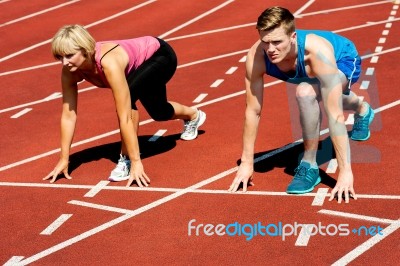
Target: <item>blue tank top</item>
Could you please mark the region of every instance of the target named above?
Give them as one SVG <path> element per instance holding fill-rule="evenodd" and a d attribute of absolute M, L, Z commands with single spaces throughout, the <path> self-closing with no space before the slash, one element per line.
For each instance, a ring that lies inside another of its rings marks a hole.
<path fill-rule="evenodd" d="M 315 83 L 319 82 L 317 78 L 309 78 L 306 73 L 305 66 L 304 57 L 306 36 L 311 33 L 322 37 L 329 41 L 333 47 L 336 63 L 345 58 L 358 58 L 358 53 L 354 45 L 351 41 L 344 37 L 329 31 L 313 30 L 296 30 L 297 36 L 297 43 L 298 49 L 297 62 L 296 73 L 291 76 L 284 72 L 280 70 L 276 65 L 271 63 L 268 58 L 264 50 L 264 55 L 266 66 L 266 74 L 287 82 L 291 83 L 298 84 L 302 82 Z"/>

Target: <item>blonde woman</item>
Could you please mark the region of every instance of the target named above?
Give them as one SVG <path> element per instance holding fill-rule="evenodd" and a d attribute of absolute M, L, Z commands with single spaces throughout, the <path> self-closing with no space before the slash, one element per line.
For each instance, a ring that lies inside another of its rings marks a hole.
<path fill-rule="evenodd" d="M 147 36 L 133 39 L 96 42 L 87 30 L 79 25 L 68 25 L 63 27 L 57 32 L 52 40 L 52 53 L 54 57 L 62 62 L 62 69 L 61 76 L 63 96 L 63 105 L 61 119 L 61 153 L 60 158 L 54 169 L 43 180 L 51 179 L 51 184 L 55 181 L 58 175 L 63 174 L 67 179 L 71 179 L 68 172 L 69 153 L 75 129 L 77 114 L 78 82 L 85 80 L 100 88 L 111 88 L 114 98 L 121 134 L 121 154 L 117 165 L 109 177 L 109 181 L 121 181 L 128 180 L 127 187 L 135 181 L 139 187 L 149 186 L 150 180 L 144 170 L 140 157 L 138 138 L 139 115 L 135 104 L 138 99 L 151 117 L 157 121 L 180 119 L 184 120 L 184 129 L 180 139 L 187 140 L 194 140 L 198 134 L 198 128 L 204 123 L 206 116 L 204 112 L 166 99 L 166 84 L 176 72 L 177 60 L 174 50 L 166 42 L 155 37 Z"/>

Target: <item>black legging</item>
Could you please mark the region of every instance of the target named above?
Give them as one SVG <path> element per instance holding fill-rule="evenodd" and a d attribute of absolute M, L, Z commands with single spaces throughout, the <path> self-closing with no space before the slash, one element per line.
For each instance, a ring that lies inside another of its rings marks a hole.
<path fill-rule="evenodd" d="M 160 48 L 147 60 L 135 70 L 132 70 L 127 77 L 127 81 L 130 89 L 132 109 L 137 110 L 136 101 L 139 100 L 152 118 L 157 121 L 163 121 L 170 120 L 174 114 L 174 109 L 172 105 L 167 102 L 166 88 L 166 84 L 175 73 L 177 66 L 177 58 L 175 53 L 171 46 L 164 41 L 157 38 L 160 43 Z"/>

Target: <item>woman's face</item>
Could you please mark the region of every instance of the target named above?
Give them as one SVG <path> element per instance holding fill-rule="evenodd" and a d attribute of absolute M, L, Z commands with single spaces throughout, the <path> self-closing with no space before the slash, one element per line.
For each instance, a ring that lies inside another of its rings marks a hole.
<path fill-rule="evenodd" d="M 70 72 L 74 72 L 81 67 L 84 62 L 85 62 L 86 58 L 81 51 L 77 51 L 77 52 L 73 54 L 69 54 L 63 55 L 61 59 L 60 59 L 63 65 L 63 66 L 68 68 Z"/>

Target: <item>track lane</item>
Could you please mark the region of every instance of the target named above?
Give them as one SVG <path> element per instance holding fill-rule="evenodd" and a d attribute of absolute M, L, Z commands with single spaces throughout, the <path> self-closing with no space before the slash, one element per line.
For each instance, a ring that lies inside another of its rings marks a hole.
<path fill-rule="evenodd" d="M 205 197 L 199 196 L 193 197 L 188 195 L 141 216 L 139 220 L 134 218 L 134 223 L 127 222 L 111 230 L 95 236 L 48 257 L 44 258 L 39 262 L 46 264 L 54 262 L 55 257 L 64 256 L 71 261 L 80 261 L 79 253 L 89 247 L 92 251 L 93 245 L 106 239 L 115 244 L 119 239 L 126 244 L 127 253 L 133 251 L 128 248 L 131 244 L 133 235 L 141 243 L 149 243 L 148 248 L 180 252 L 180 257 L 167 256 L 162 251 L 151 258 L 143 251 L 135 251 L 137 263 L 148 258 L 156 263 L 158 258 L 167 261 L 193 261 L 194 257 L 198 258 L 196 250 L 202 251 L 200 260 L 206 264 L 209 260 L 227 262 L 236 255 L 244 248 L 250 248 L 250 243 L 244 241 L 225 239 L 217 243 L 215 238 L 187 239 L 185 222 L 191 217 L 198 216 L 205 222 L 221 222 L 220 217 L 240 219 L 245 222 L 254 222 L 265 217 L 265 213 L 277 212 L 274 217 L 278 219 L 287 219 L 291 222 L 296 219 L 309 222 L 323 221 L 322 216 L 314 213 L 315 208 L 309 207 L 306 203 L 311 201 L 308 197 L 303 199 L 296 197 L 295 201 L 288 199 L 287 204 L 278 205 L 274 199 L 254 197 L 243 195 L 233 195 L 227 201 L 225 196 Z M 210 106 L 203 107 L 211 118 L 204 126 L 205 133 L 196 141 L 187 143 L 173 140 L 164 140 L 166 145 L 172 143 L 172 149 L 144 159 L 150 165 L 149 170 L 154 174 L 159 185 L 165 187 L 171 187 L 171 184 L 184 188 L 196 181 L 204 180 L 205 176 L 234 167 L 236 161 L 240 156 L 240 141 L 229 141 L 232 136 L 233 140 L 240 140 L 240 135 L 243 111 L 243 96 L 239 96 Z M 288 107 L 283 105 L 280 109 L 267 97 L 272 103 L 265 108 L 265 114 L 260 136 L 266 136 L 259 140 L 258 148 L 261 153 L 278 147 L 293 139 L 290 124 L 286 123 L 285 137 L 281 138 L 276 127 L 275 118 L 271 115 L 278 112 L 284 113 Z M 387 136 L 387 132 L 396 132 L 395 113 L 397 106 L 382 113 L 382 123 L 385 129 L 375 133 L 369 142 L 365 144 L 382 149 L 382 155 L 389 155 L 398 149 L 398 142 Z M 277 167 L 267 172 L 263 169 L 259 169 L 256 185 L 253 189 L 282 191 L 291 178 L 290 174 L 284 173 L 284 167 Z M 397 187 L 389 185 L 396 181 L 393 170 L 395 166 L 391 160 L 383 160 L 375 166 L 383 168 L 376 170 L 379 175 L 383 174 L 386 178 L 385 186 L 380 190 L 370 189 L 376 183 L 374 178 L 357 179 L 357 187 L 373 193 L 388 193 L 392 191 L 398 195 Z M 75 172 L 74 182 L 96 184 L 99 180 L 97 171 L 106 173 L 112 166 L 112 162 L 104 157 L 97 162 L 91 161 L 78 167 Z M 323 208 L 332 207 L 332 209 L 354 212 L 361 210 L 366 214 L 376 216 L 376 209 L 385 207 L 388 201 L 378 201 L 360 200 L 349 205 L 338 205 L 334 202 L 328 204 Z M 396 232 L 360 257 L 362 263 L 369 262 L 374 256 L 380 258 L 382 263 L 390 262 L 396 259 L 396 255 L 392 254 L 382 257 L 388 245 L 395 247 L 398 234 Z M 324 253 L 320 258 L 321 263 L 332 263 L 369 238 L 346 238 L 346 245 L 341 245 L 339 252 Z M 293 247 L 294 241 L 290 243 L 286 242 L 274 241 L 275 251 L 267 253 L 271 261 L 281 262 L 281 250 L 287 250 L 301 258 L 307 258 L 307 252 Z M 132 207 L 133 202 L 118 200 L 115 194 L 102 191 L 93 201 L 116 207 Z M 261 239 L 250 242 L 253 249 L 252 256 L 240 258 L 242 262 L 259 262 L 265 260 L 265 242 Z M 234 56 L 235 60 L 227 59 L 225 63 L 213 62 L 208 65 L 216 67 L 210 68 L 198 83 L 204 90 L 203 84 L 209 83 L 204 81 L 209 75 L 212 80 L 216 77 L 215 73 L 224 72 L 229 63 L 238 61 Z M 229 77 L 214 93 L 219 95 L 223 91 L 229 92 L 229 86 L 235 91 L 240 91 L 241 73 L 234 77 Z M 96 250 L 104 249 L 103 253 L 110 254 L 111 260 L 123 262 L 127 262 L 125 253 L 120 250 L 106 250 L 107 245 L 97 246 Z M 281 92 L 286 90 L 285 85 L 276 85 L 268 91 L 268 96 L 281 96 L 283 102 L 289 98 Z M 166 241 L 159 241 L 164 243 L 168 240 L 172 245 L 162 246 L 153 240 L 154 234 L 144 230 L 148 228 L 161 228 L 166 229 L 156 236 Z M 376 77 L 380 86 L 386 87 L 391 82 L 387 77 L 391 70 L 380 71 L 380 67 Z M 187 95 L 180 94 L 178 89 L 171 90 L 171 95 L 188 102 L 196 93 L 198 88 L 194 87 L 194 91 L 190 91 Z M 379 100 L 385 99 L 387 103 L 396 98 L 396 91 L 390 90 L 379 90 Z M 32 169 L 41 169 L 45 160 L 49 165 L 56 156 L 49 157 L 23 167 L 28 171 Z M 149 135 L 161 127 L 160 123 L 150 123 L 140 128 L 144 135 Z M 207 186 L 219 190 L 229 184 L 233 175 L 229 176 Z M 355 164 L 354 171 L 366 176 L 371 176 L 371 171 L 363 162 Z M 79 147 L 83 151 L 93 146 L 110 143 L 110 139 L 117 141 L 117 136 L 113 136 L 107 139 Z M 312 238 L 309 248 L 315 249 L 326 245 L 325 240 Z M 215 157 L 214 169 L 205 166 L 211 165 L 209 156 L 204 156 L 203 152 L 204 146 L 211 147 L 207 151 Z M 187 159 L 188 155 L 194 153 L 197 157 L 189 159 L 187 164 L 179 164 L 179 168 L 174 166 L 176 161 L 181 158 Z M 195 253 L 182 253 L 179 244 L 182 240 L 186 246 L 192 246 Z M 395 61 L 397 53 L 393 53 L 388 56 L 380 56 L 379 66 L 389 58 L 388 62 Z M 177 122 L 172 121 L 165 123 L 171 130 L 179 132 L 181 125 Z M 231 246 L 235 252 L 229 253 L 216 253 L 215 249 L 203 247 L 225 248 Z M 198 168 L 200 164 L 202 171 L 197 171 L 186 178 L 182 178 L 182 173 L 194 168 Z M 86 254 L 86 260 L 91 261 L 98 261 L 97 252 Z M 183 76 L 186 72 L 182 70 L 182 76 L 175 82 L 183 84 L 179 86 L 174 83 L 174 88 L 182 88 L 185 84 Z M 394 219 L 397 213 L 395 208 L 386 208 L 388 217 Z M 205 71 L 202 64 L 198 69 L 190 70 L 191 74 Z M 143 230 L 143 234 L 131 232 L 132 226 Z M 217 136 L 229 142 L 223 145 L 216 141 Z M 299 151 L 294 150 L 289 154 L 289 158 L 294 159 Z M 339 223 L 347 220 L 329 217 L 329 220 Z M 83 97 L 89 109 L 90 102 L 96 100 Z M 220 126 L 225 120 L 236 121 L 225 126 Z M 19 180 L 21 175 L 18 171 L 14 176 L 13 180 Z M 222 119 L 227 109 L 231 111 L 228 115 L 228 119 Z M 123 227 L 122 232 L 130 232 L 126 237 L 118 234 Z M 333 242 L 327 246 L 335 245 L 338 239 L 328 239 Z M 168 162 L 166 166 L 160 168 L 160 162 Z M 37 181 L 37 178 L 27 177 L 23 179 Z M 211 211 L 210 206 L 218 206 L 218 209 Z M 351 224 L 358 225 L 365 224 L 358 221 Z M 290 114 L 284 114 L 288 122 Z M 160 220 L 160 215 L 168 216 Z M 148 196 L 138 197 L 146 200 Z M 397 200 L 391 204 L 398 205 Z M 112 238 L 113 232 L 117 238 Z M 288 263 L 292 257 L 287 257 Z M 208 122 L 214 120 L 218 123 Z M 234 207 L 237 211 L 231 211 Z M 64 183 L 65 179 L 59 182 Z M 391 150 L 386 147 L 391 146 Z"/>

